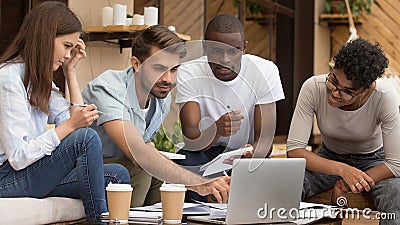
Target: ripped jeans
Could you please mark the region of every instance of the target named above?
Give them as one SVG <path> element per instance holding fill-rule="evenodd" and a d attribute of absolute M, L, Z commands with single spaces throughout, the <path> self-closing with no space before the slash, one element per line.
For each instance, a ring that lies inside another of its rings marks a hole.
<path fill-rule="evenodd" d="M 380 212 L 395 213 L 395 220 L 380 220 L 380 225 L 391 225 L 400 224 L 400 178 L 390 178 L 379 182 L 378 182 L 370 192 L 376 207 Z M 338 154 L 329 150 L 322 144 L 318 150 L 318 155 L 324 158 L 344 163 L 364 171 L 376 166 L 385 162 L 384 149 L 382 148 L 372 153 L 366 154 Z M 325 174 L 317 173 L 306 170 L 305 175 L 302 194 L 302 200 L 306 198 L 330 189 L 334 187 L 336 181 L 342 179 L 340 176 L 329 175 Z"/>

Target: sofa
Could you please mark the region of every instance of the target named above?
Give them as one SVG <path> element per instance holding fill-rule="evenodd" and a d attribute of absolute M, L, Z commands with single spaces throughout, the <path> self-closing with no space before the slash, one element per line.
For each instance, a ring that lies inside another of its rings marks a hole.
<path fill-rule="evenodd" d="M 31 225 L 44 224 L 51 224 L 65 222 L 64 224 L 71 224 L 70 221 L 75 221 L 86 217 L 85 216 L 82 200 L 78 199 L 65 198 L 61 197 L 51 197 L 42 199 L 30 198 L 25 197 L 23 198 L 0 198 L 0 224 L 26 225 L 33 224 Z M 55 127 L 53 125 L 48 125 L 47 129 Z"/>
<path fill-rule="evenodd" d="M 27 198 L 0 198 L 0 224 L 26 225 L 47 224 L 61 223 L 64 224 L 74 224 L 67 221 L 76 221 L 82 219 L 84 220 L 85 216 L 82 200 L 78 199 L 65 198 L 61 197 L 52 197 L 41 199 L 31 198 Z"/>

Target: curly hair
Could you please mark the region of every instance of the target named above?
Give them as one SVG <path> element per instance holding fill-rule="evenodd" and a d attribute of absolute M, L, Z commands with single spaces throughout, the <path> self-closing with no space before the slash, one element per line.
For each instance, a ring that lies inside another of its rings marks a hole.
<path fill-rule="evenodd" d="M 374 45 L 365 40 L 361 38 L 359 38 L 345 44 L 341 47 L 339 51 L 333 58 L 334 62 L 335 62 L 334 69 L 343 69 L 347 79 L 352 81 L 354 88 L 369 88 L 372 84 L 377 78 L 381 77 L 387 67 L 389 62 L 384 53 L 379 43 L 374 44 Z"/>

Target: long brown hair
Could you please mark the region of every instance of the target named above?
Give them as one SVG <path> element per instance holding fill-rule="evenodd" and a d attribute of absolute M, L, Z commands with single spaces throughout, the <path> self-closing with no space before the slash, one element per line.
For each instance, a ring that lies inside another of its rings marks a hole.
<path fill-rule="evenodd" d="M 30 104 L 44 112 L 49 114 L 49 100 L 52 88 L 53 72 L 53 67 L 54 43 L 56 37 L 63 35 L 70 34 L 82 31 L 82 26 L 76 15 L 64 4 L 59 2 L 49 1 L 41 4 L 27 14 L 15 38 L 5 52 L 0 58 L 0 63 L 11 63 L 24 62 L 25 66 L 24 85 L 27 91 Z"/>

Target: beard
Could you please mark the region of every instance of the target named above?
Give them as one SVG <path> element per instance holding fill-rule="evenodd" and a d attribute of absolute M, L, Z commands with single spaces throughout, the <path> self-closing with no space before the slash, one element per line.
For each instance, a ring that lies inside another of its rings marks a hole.
<path fill-rule="evenodd" d="M 221 64 L 215 63 L 210 62 L 209 64 L 211 69 L 213 73 L 216 78 L 222 81 L 230 81 L 236 78 L 238 75 L 240 68 L 240 67 L 232 65 L 230 66 L 226 66 Z"/>
<path fill-rule="evenodd" d="M 155 83 L 152 87 L 150 91 L 150 94 L 155 97 L 158 98 L 162 99 L 167 97 L 170 92 L 175 86 L 177 84 L 173 83 L 170 83 L 162 81 Z"/>

